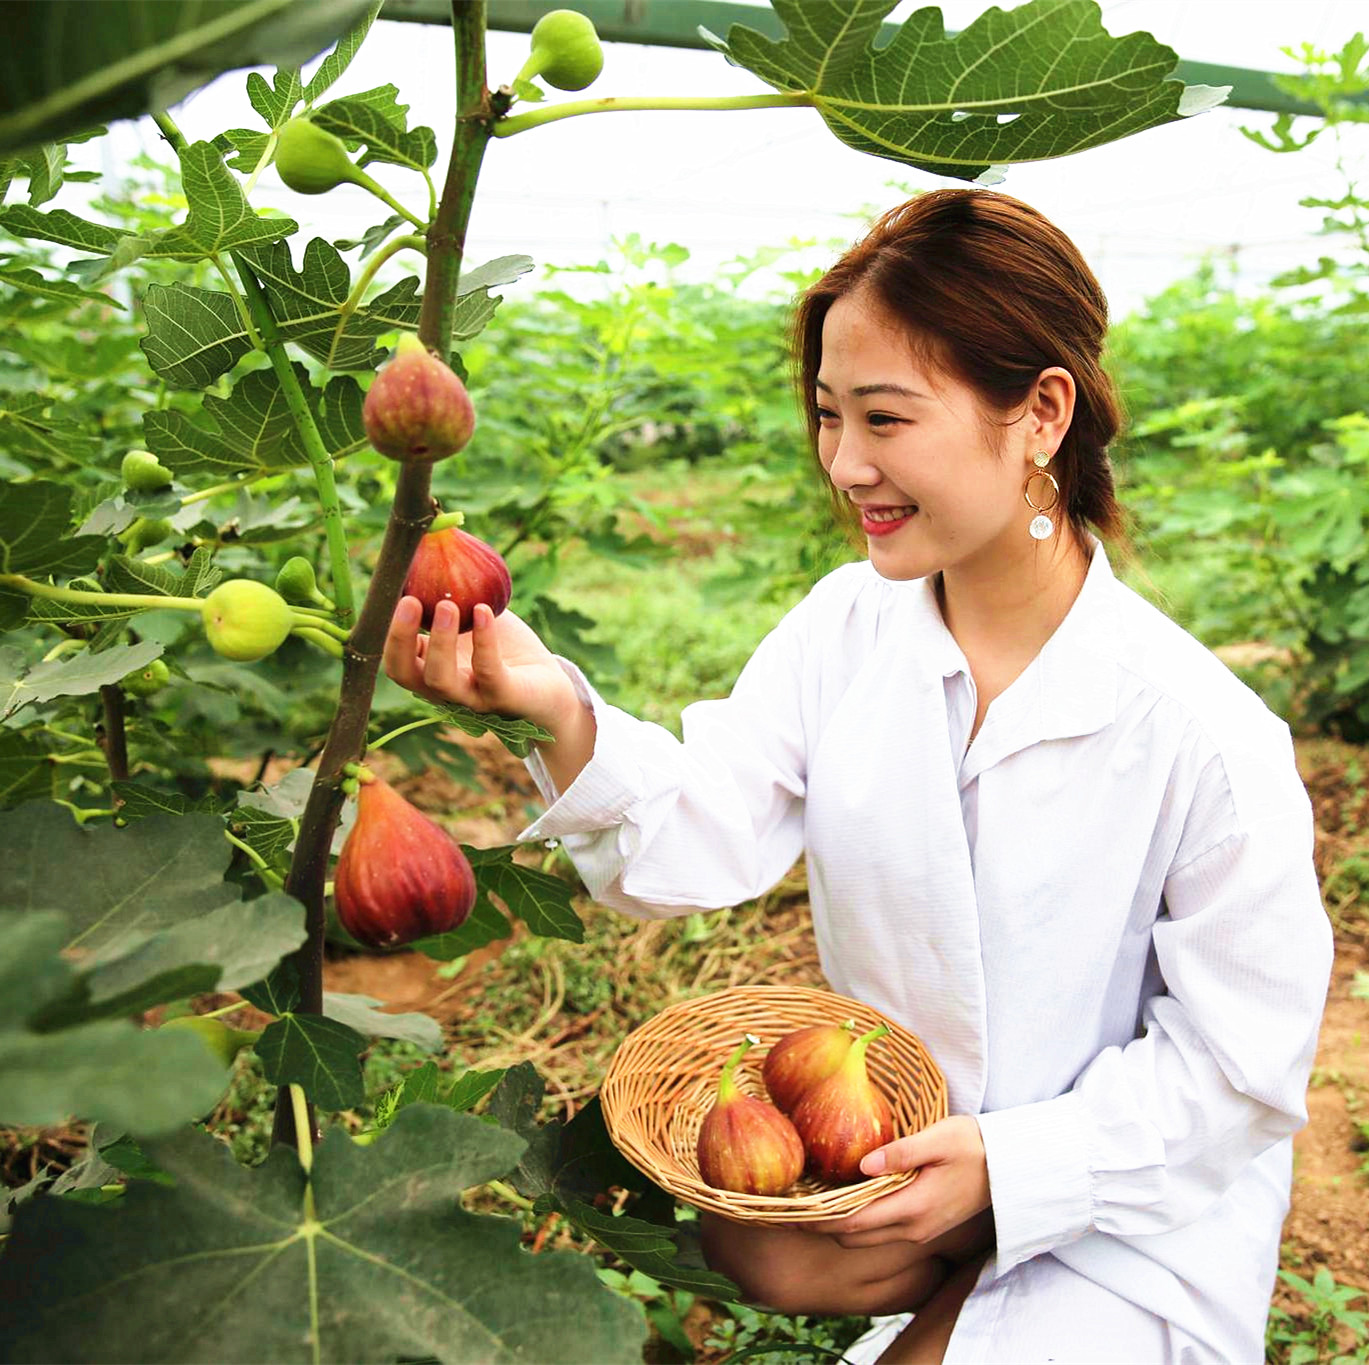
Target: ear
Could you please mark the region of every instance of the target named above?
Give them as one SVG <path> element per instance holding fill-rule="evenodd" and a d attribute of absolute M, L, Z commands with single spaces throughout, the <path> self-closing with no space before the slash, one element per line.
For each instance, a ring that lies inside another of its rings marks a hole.
<path fill-rule="evenodd" d="M 1072 420 L 1076 396 L 1076 387 L 1072 375 L 1066 370 L 1057 366 L 1041 371 L 1029 400 L 1026 415 L 1025 430 L 1034 443 L 1028 456 L 1042 448 L 1053 454 L 1063 441 Z"/>

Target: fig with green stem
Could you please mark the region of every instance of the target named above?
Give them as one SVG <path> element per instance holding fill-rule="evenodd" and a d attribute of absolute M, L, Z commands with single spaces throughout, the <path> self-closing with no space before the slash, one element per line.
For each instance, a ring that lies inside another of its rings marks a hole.
<path fill-rule="evenodd" d="M 723 1066 L 715 1102 L 703 1121 L 695 1147 L 700 1174 L 705 1183 L 715 1188 L 756 1195 L 780 1195 L 790 1188 L 803 1172 L 804 1148 L 794 1124 L 770 1102 L 746 1094 L 737 1084 L 734 1073 L 748 1050 L 759 1040 L 748 1033 Z"/>
<path fill-rule="evenodd" d="M 343 183 L 353 183 L 365 189 L 422 230 L 429 226 L 405 208 L 371 177 L 351 160 L 345 142 L 303 116 L 291 119 L 279 133 L 275 158 L 277 172 L 287 187 L 299 193 L 312 195 L 325 193 Z"/>
<path fill-rule="evenodd" d="M 791 1117 L 803 1143 L 810 1172 L 825 1182 L 842 1185 L 863 1178 L 859 1162 L 868 1152 L 893 1140 L 895 1135 L 893 1107 L 869 1077 L 865 1055 L 869 1044 L 891 1032 L 889 1026 L 883 1023 L 853 1042 L 839 1065 L 830 1075 L 806 1091 Z"/>
<path fill-rule="evenodd" d="M 553 88 L 565 91 L 576 91 L 586 88 L 599 76 L 603 65 L 603 50 L 593 22 L 586 16 L 573 10 L 559 9 L 548 12 L 537 21 L 531 32 L 531 50 L 527 60 L 515 79 L 515 83 L 540 78 Z"/>
<path fill-rule="evenodd" d="M 381 454 L 404 463 L 432 463 L 463 450 L 473 434 L 476 419 L 473 406 L 462 379 L 411 332 L 401 335 L 393 358 L 382 367 L 367 392 L 362 409 L 363 424 L 370 444 Z"/>
<path fill-rule="evenodd" d="M 219 585 L 201 603 L 201 612 L 207 638 L 214 651 L 229 659 L 244 662 L 257 661 L 274 652 L 297 625 L 297 620 L 285 599 L 267 585 L 251 579 L 233 579 Z"/>

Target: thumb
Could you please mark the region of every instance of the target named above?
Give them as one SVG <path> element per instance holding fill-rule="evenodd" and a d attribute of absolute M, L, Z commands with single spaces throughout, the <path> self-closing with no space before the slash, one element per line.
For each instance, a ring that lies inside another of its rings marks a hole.
<path fill-rule="evenodd" d="M 860 1162 L 860 1171 L 869 1176 L 914 1170 L 935 1160 L 937 1155 L 937 1145 L 934 1138 L 928 1137 L 928 1130 L 900 1138 L 868 1152 Z"/>

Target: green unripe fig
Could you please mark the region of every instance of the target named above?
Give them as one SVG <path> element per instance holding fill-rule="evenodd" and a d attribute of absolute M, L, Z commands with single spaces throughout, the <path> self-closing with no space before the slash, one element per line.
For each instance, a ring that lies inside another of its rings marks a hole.
<path fill-rule="evenodd" d="M 169 520 L 162 518 L 137 518 L 118 538 L 130 554 L 134 555 L 175 535 L 177 530 Z"/>
<path fill-rule="evenodd" d="M 259 660 L 274 652 L 286 638 L 296 623 L 288 603 L 268 585 L 255 580 L 235 579 L 219 585 L 201 603 L 202 618 L 209 643 L 216 652 L 227 658 L 244 662 Z"/>
<path fill-rule="evenodd" d="M 539 76 L 549 85 L 562 91 L 576 91 L 586 88 L 599 76 L 603 65 L 603 52 L 593 21 L 574 10 L 559 9 L 549 12 L 538 20 L 531 33 L 531 53 L 517 79 L 526 80 Z"/>
<path fill-rule="evenodd" d="M 166 685 L 170 678 L 170 671 L 166 663 L 160 659 L 156 659 L 142 669 L 134 670 L 120 679 L 120 685 L 126 693 L 138 697 L 150 696 Z"/>
<path fill-rule="evenodd" d="M 260 1036 L 259 1032 L 235 1029 L 218 1019 L 189 1015 L 167 1020 L 161 1027 L 187 1030 L 197 1034 L 214 1056 L 226 1067 L 231 1066 L 238 1052 L 254 1043 Z"/>
<path fill-rule="evenodd" d="M 302 116 L 290 120 L 280 132 L 275 157 L 275 166 L 282 181 L 291 189 L 304 194 L 322 194 L 341 184 L 356 181 L 357 171 L 348 154 L 345 144 L 337 137 Z"/>
<path fill-rule="evenodd" d="M 282 565 L 277 575 L 275 589 L 288 601 L 303 604 L 313 604 L 331 608 L 333 604 L 318 589 L 314 567 L 310 561 L 302 556 L 293 556 Z"/>
<path fill-rule="evenodd" d="M 153 453 L 142 450 L 131 450 L 125 454 L 121 463 L 121 476 L 126 487 L 132 491 L 143 492 L 154 492 L 170 486 L 173 481 L 173 474 L 162 465 Z"/>

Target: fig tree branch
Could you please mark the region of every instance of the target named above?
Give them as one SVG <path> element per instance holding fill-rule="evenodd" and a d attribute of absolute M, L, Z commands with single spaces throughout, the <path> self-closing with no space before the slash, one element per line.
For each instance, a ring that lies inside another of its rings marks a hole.
<path fill-rule="evenodd" d="M 427 463 L 401 463 L 394 501 L 374 573 L 346 648 L 338 703 L 301 822 L 286 890 L 305 906 L 308 938 L 292 958 L 300 980 L 299 1012 L 322 1013 L 323 962 L 326 924 L 325 890 L 332 840 L 342 810 L 344 767 L 363 758 L 374 690 L 389 625 L 416 548 L 434 513 L 430 492 L 431 468 Z M 456 55 L 456 116 L 452 148 L 442 198 L 428 235 L 428 261 L 418 335 L 421 341 L 444 357 L 448 354 L 465 236 L 479 168 L 491 130 L 484 61 L 485 0 L 452 0 L 452 24 Z M 283 1088 L 278 1092 L 272 1144 L 289 1143 L 302 1149 L 313 1126 Z"/>

